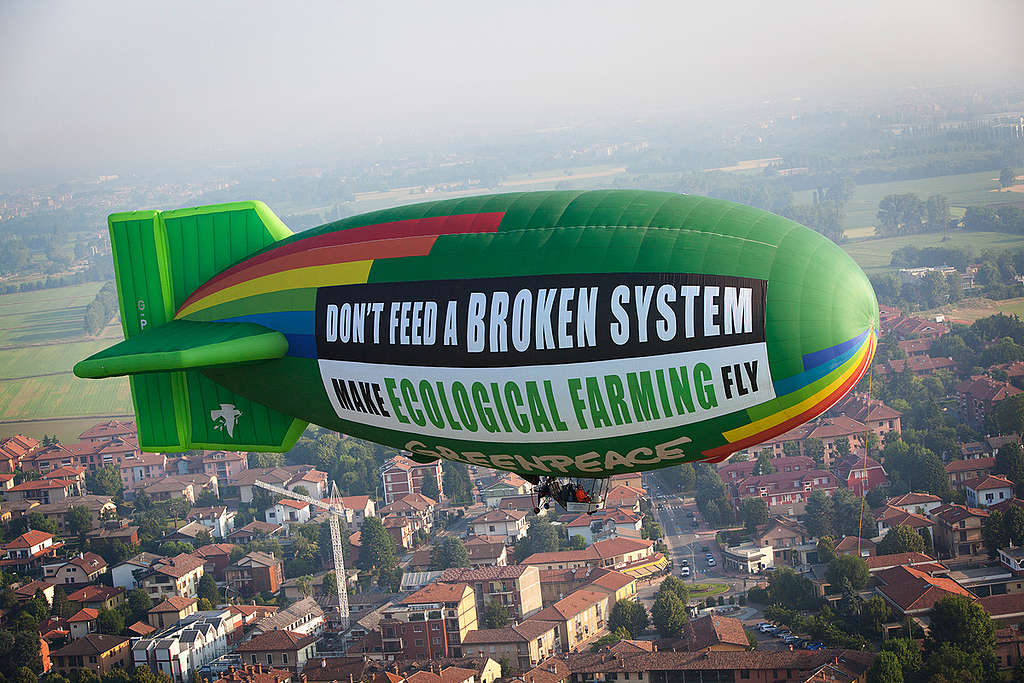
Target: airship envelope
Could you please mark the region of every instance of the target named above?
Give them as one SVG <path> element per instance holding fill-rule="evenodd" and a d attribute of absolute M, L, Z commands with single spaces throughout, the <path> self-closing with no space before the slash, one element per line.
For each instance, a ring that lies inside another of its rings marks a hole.
<path fill-rule="evenodd" d="M 197 449 L 287 451 L 309 422 L 408 451 L 422 462 L 438 457 L 530 475 L 603 478 L 613 473 L 652 469 L 694 460 L 716 460 L 776 436 L 822 413 L 852 388 L 872 361 L 878 327 L 877 302 L 865 274 L 839 247 L 811 230 L 772 213 L 717 199 L 646 191 L 513 193 L 416 204 L 363 214 L 294 235 L 259 201 L 178 210 L 119 213 L 109 217 L 125 340 L 75 365 L 79 377 L 130 375 L 141 448 L 159 451 Z"/>

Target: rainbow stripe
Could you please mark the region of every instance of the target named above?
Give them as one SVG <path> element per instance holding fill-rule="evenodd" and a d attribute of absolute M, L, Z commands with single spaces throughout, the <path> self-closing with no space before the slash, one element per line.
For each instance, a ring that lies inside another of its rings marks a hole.
<path fill-rule="evenodd" d="M 874 330 L 868 330 L 856 337 L 829 348 L 803 356 L 805 372 L 774 383 L 778 398 L 774 401 L 747 409 L 750 424 L 722 433 L 730 443 L 702 452 L 710 461 L 718 461 L 737 451 L 757 444 L 789 431 L 826 411 L 855 386 L 869 366 L 874 354 L 877 338 Z"/>
<path fill-rule="evenodd" d="M 194 292 L 184 301 L 174 317 L 181 318 L 215 306 L 258 295 L 297 289 L 349 284 L 361 284 L 368 281 L 373 262 L 378 259 L 428 255 L 440 235 L 496 232 L 505 212 L 493 212 L 421 218 L 374 224 L 297 239 L 251 257 L 217 275 Z"/>

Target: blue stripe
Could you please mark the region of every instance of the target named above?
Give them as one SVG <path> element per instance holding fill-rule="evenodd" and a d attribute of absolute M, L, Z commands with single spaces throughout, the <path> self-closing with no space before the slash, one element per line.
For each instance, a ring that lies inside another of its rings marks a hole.
<path fill-rule="evenodd" d="M 848 361 L 859 351 L 860 347 L 854 347 L 843 354 L 823 364 L 798 374 L 772 383 L 777 396 L 783 396 L 810 384 L 825 376 Z"/>
<path fill-rule="evenodd" d="M 806 370 L 817 366 L 845 353 L 851 349 L 859 348 L 871 329 L 869 329 L 856 337 L 847 341 L 825 349 L 804 355 L 803 358 L 803 365 Z"/>
<path fill-rule="evenodd" d="M 311 334 L 285 334 L 289 344 L 287 356 L 317 359 L 315 335 Z"/>
<path fill-rule="evenodd" d="M 239 316 L 221 319 L 217 322 L 238 322 L 259 324 L 283 333 L 287 335 L 293 334 L 300 335 L 312 335 L 315 331 L 315 320 L 313 311 L 284 311 L 282 312 L 271 312 Z"/>

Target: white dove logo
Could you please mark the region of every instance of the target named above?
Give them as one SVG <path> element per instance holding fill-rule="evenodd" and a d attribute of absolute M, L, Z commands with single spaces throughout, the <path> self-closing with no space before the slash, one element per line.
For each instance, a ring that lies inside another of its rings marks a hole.
<path fill-rule="evenodd" d="M 214 430 L 226 431 L 229 437 L 233 437 L 233 431 L 238 419 L 243 413 L 232 404 L 227 404 L 221 403 L 219 409 L 209 411 L 211 419 L 214 423 Z"/>

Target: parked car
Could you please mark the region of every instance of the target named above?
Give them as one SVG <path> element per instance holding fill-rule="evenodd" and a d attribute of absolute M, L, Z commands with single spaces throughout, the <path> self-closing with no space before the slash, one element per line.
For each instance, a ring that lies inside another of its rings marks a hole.
<path fill-rule="evenodd" d="M 787 629 L 782 629 L 776 631 L 774 635 L 778 638 L 783 639 L 787 637 L 792 635 L 791 631 Z"/>
<path fill-rule="evenodd" d="M 800 639 L 799 637 L 791 634 L 783 637 L 783 642 L 786 644 L 793 644 L 799 641 Z"/>
<path fill-rule="evenodd" d="M 768 628 L 773 627 L 772 623 L 766 622 L 761 622 L 757 624 L 756 623 L 755 627 L 759 632 L 766 633 Z"/>
<path fill-rule="evenodd" d="M 707 566 L 712 567 L 716 566 L 718 564 L 717 563 L 714 557 L 709 557 L 707 560 Z"/>
<path fill-rule="evenodd" d="M 821 642 L 811 642 L 806 644 L 805 648 L 808 650 L 819 650 L 824 648 L 824 644 Z"/>
<path fill-rule="evenodd" d="M 780 630 L 779 626 L 772 624 L 768 624 L 760 630 L 767 634 L 773 634 Z"/>
<path fill-rule="evenodd" d="M 689 560 L 684 558 L 680 560 L 680 566 L 684 567 L 689 566 Z"/>
<path fill-rule="evenodd" d="M 686 578 L 690 576 L 691 572 L 689 566 L 683 566 L 680 571 L 680 575 L 682 578 Z"/>

